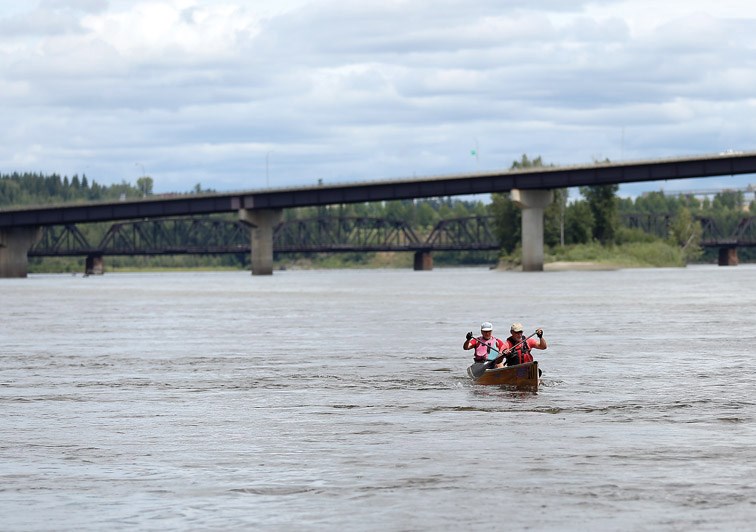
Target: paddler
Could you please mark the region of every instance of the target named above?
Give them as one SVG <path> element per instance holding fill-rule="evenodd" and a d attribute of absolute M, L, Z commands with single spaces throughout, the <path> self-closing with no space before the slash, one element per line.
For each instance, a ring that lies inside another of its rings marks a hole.
<path fill-rule="evenodd" d="M 543 329 L 540 328 L 536 329 L 535 334 L 538 338 L 537 340 L 531 337 L 523 338 L 523 324 L 516 322 L 510 326 L 510 337 L 504 342 L 503 353 L 506 354 L 506 365 L 511 366 L 533 361 L 533 357 L 531 353 L 531 349 L 538 349 L 543 350 L 547 349 L 547 345 L 546 341 L 543 337 Z"/>
<path fill-rule="evenodd" d="M 504 341 L 493 336 L 493 326 L 491 322 L 485 322 L 481 324 L 481 335 L 478 337 L 473 337 L 473 332 L 468 332 L 463 347 L 464 350 L 474 349 L 474 362 L 486 362 L 489 358 L 489 352 L 493 354 L 490 358 L 492 360 L 498 356 L 503 350 L 505 345 Z M 503 367 L 502 363 L 495 365 L 495 367 Z"/>

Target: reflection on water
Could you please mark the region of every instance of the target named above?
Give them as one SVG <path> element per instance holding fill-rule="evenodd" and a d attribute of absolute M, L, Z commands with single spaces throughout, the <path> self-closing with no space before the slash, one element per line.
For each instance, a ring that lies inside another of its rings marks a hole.
<path fill-rule="evenodd" d="M 24 280 L 0 280 L 2 352 L 0 360 L 0 480 L 0 518 L 8 530 L 100 530 L 105 527 L 148 529 L 333 529 L 445 530 L 460 529 L 746 529 L 754 516 L 756 412 L 754 359 L 756 267 L 742 265 L 736 268 L 701 267 L 601 272 L 500 273 L 482 269 L 284 272 L 261 278 L 242 273 L 109 274 L 102 277 L 34 276 Z M 460 349 L 466 332 L 492 320 L 495 335 L 504 336 L 513 320 L 544 329 L 550 348 L 537 354 L 545 379 L 537 394 L 471 385 L 465 374 L 470 355 Z"/>

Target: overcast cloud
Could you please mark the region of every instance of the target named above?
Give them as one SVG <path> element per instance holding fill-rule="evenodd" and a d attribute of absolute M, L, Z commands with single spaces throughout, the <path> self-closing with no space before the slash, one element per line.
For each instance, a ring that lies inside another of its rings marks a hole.
<path fill-rule="evenodd" d="M 134 182 L 143 172 L 154 178 L 156 192 L 187 191 L 195 185 L 230 190 L 369 180 L 507 168 L 524 153 L 554 164 L 572 164 L 607 158 L 614 161 L 756 149 L 756 6 L 743 1 L 611 1 L 591 2 L 556 0 L 281 0 L 246 2 L 238 0 L 46 0 L 35 2 L 2 2 L 0 9 L 0 170 L 85 175 L 101 183 Z M 625 195 L 649 188 L 666 190 L 748 185 L 756 178 L 746 176 L 623 187 Z"/>

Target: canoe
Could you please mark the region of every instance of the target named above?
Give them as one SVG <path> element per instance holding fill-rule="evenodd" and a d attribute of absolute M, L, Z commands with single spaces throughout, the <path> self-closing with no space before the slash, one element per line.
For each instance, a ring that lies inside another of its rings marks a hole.
<path fill-rule="evenodd" d="M 537 391 L 539 384 L 539 375 L 538 362 L 534 361 L 514 366 L 506 366 L 502 368 L 491 369 L 487 369 L 476 377 L 473 368 L 477 366 L 480 367 L 480 363 L 474 364 L 468 368 L 468 374 L 473 380 L 475 384 L 507 386 L 535 391 Z"/>

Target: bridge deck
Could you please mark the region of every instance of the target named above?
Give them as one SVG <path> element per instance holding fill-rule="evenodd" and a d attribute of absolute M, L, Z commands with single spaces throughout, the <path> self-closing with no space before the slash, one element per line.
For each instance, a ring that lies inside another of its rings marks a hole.
<path fill-rule="evenodd" d="M 756 173 L 756 151 L 744 153 L 583 165 L 450 175 L 411 179 L 215 194 L 154 198 L 132 201 L 37 207 L 0 211 L 0 227 L 39 226 L 177 216 L 185 216 L 236 211 L 240 209 L 273 209 L 431 197 L 467 195 L 510 191 L 514 189 L 550 189 L 592 185 L 611 184 Z"/>

